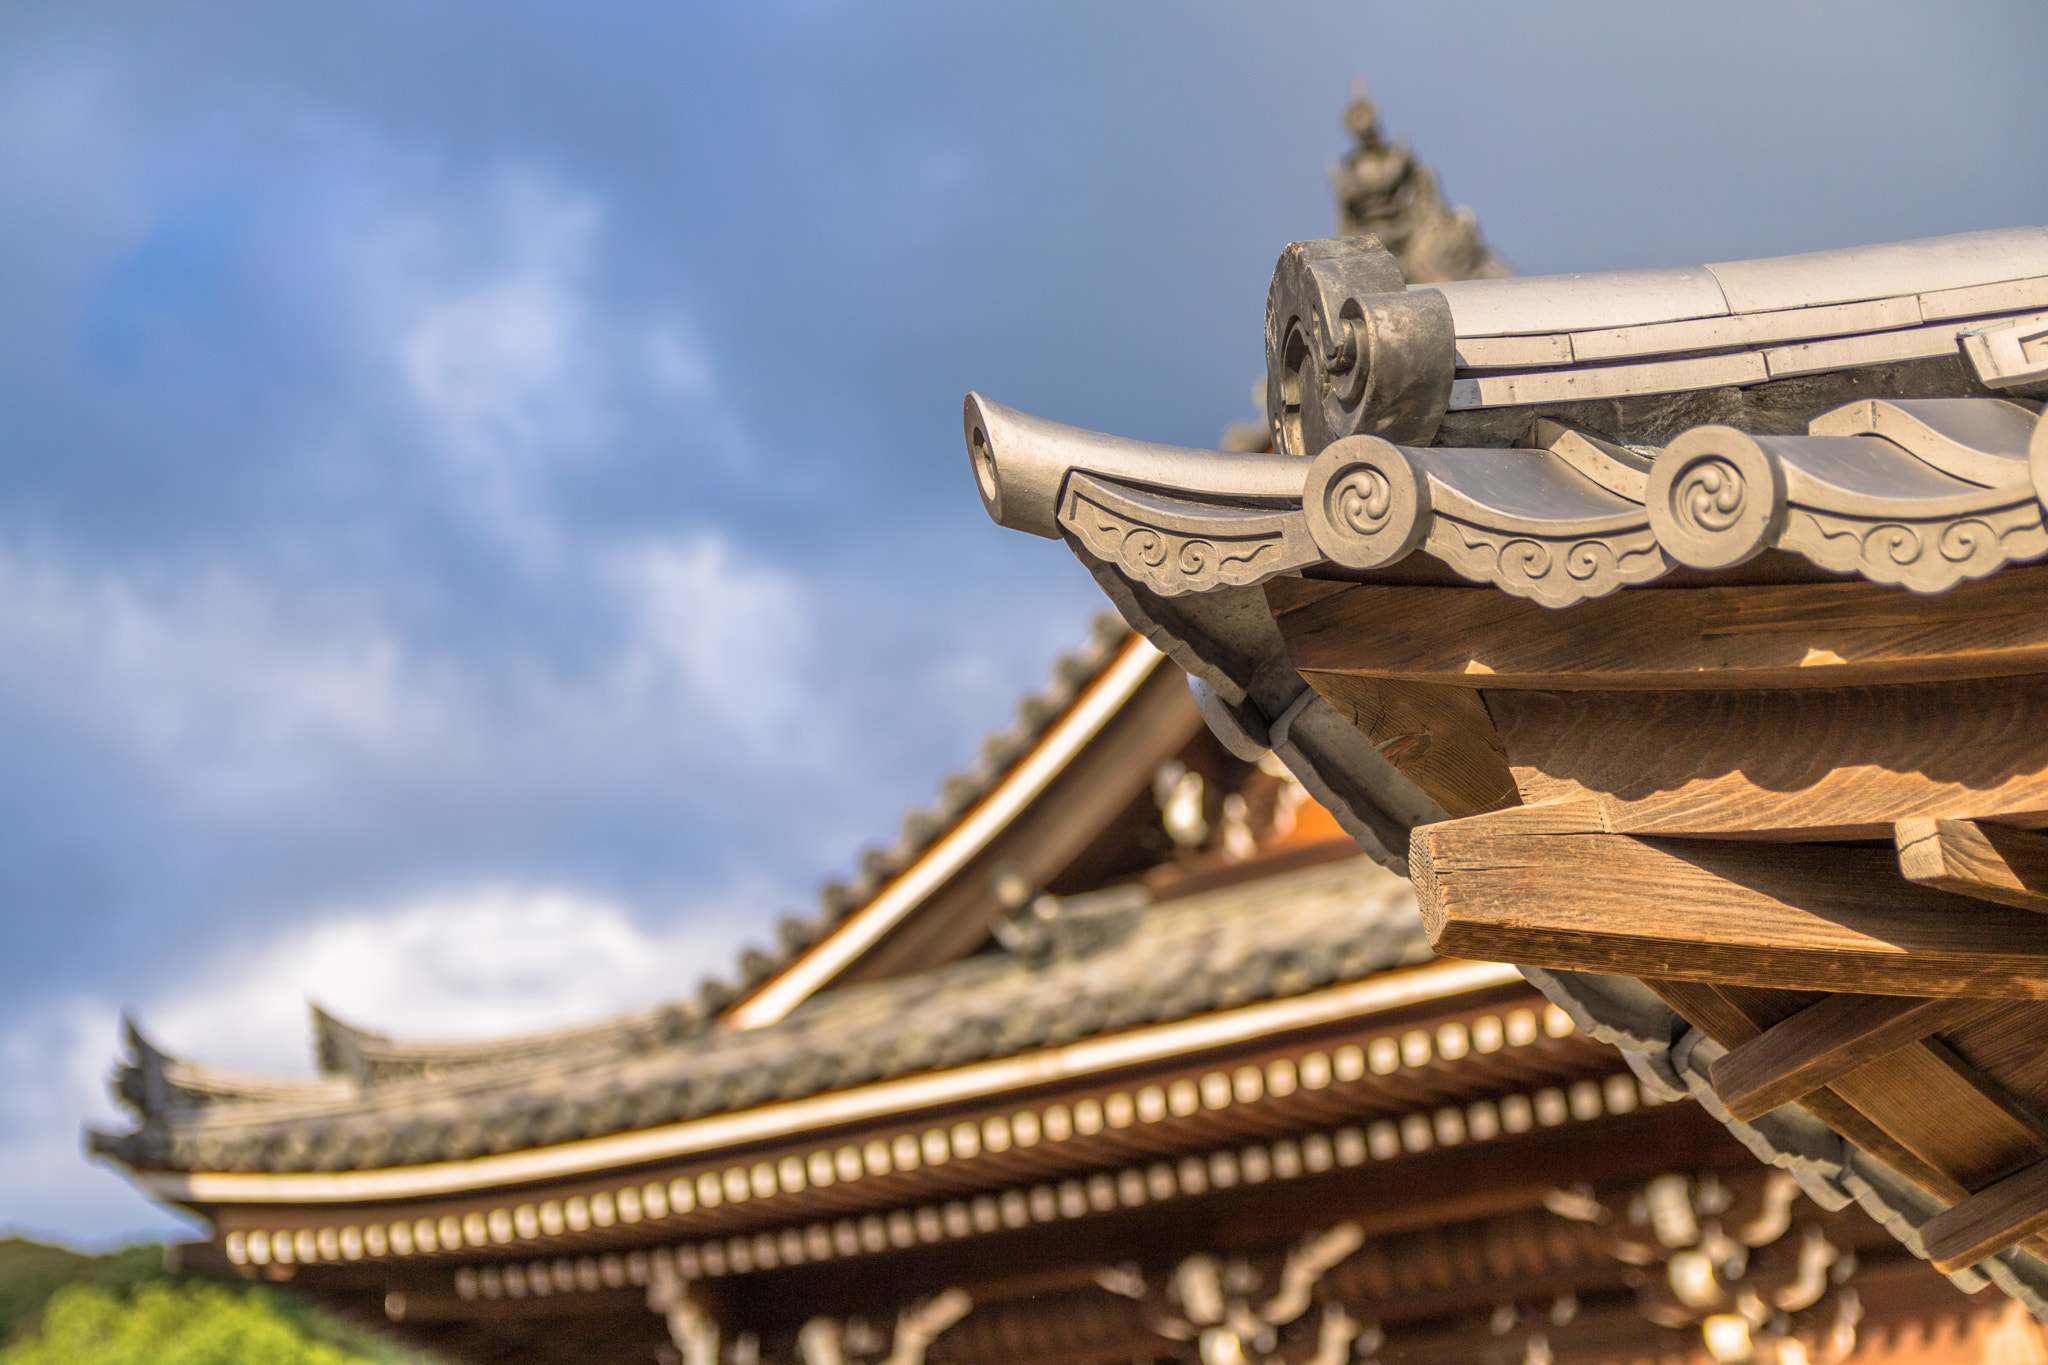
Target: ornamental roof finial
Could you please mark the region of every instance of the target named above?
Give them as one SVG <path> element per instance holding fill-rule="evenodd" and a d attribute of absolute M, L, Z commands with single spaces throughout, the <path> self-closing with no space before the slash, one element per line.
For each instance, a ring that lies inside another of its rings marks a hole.
<path fill-rule="evenodd" d="M 1512 276 L 1517 272 L 1481 239 L 1473 212 L 1464 206 L 1446 206 L 1434 170 L 1411 155 L 1406 140 L 1386 141 L 1377 107 L 1358 81 L 1344 119 L 1357 146 L 1329 173 L 1337 204 L 1338 236 L 1375 236 L 1397 260 L 1408 284 Z"/>

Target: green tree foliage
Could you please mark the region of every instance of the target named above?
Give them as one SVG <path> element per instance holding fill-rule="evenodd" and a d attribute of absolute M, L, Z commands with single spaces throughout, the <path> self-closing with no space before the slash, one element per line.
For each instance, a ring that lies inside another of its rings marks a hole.
<path fill-rule="evenodd" d="M 59 1289 L 45 1307 L 40 1334 L 0 1351 L 0 1365 L 357 1365 L 365 1359 L 325 1342 L 312 1340 L 264 1298 L 209 1284 L 160 1281 L 143 1284 L 127 1295 L 83 1283 Z"/>
<path fill-rule="evenodd" d="M 146 1244 L 95 1257 L 18 1238 L 0 1239 L 0 1365 L 434 1365 L 433 1360 L 335 1318 L 305 1302 L 260 1284 L 183 1279 L 165 1271 L 164 1247 Z"/>
<path fill-rule="evenodd" d="M 0 1238 L 0 1345 L 31 1330 L 44 1304 L 60 1287 L 77 1282 L 121 1291 L 164 1274 L 164 1249 L 158 1245 L 138 1245 L 95 1257 L 17 1237 Z"/>

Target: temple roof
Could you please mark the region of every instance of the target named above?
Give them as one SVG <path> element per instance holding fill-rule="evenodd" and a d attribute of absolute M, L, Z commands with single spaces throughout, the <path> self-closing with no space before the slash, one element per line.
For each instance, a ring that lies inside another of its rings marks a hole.
<path fill-rule="evenodd" d="M 923 974 L 840 989 L 814 997 L 777 1023 L 750 1030 L 585 1030 L 565 1046 L 500 1055 L 460 1071 L 410 1076 L 375 1072 L 341 1088 L 330 1082 L 269 1094 L 181 1091 L 150 1104 L 149 1069 L 163 1060 L 145 1046 L 120 1087 L 145 1120 L 136 1135 L 92 1137 L 96 1150 L 139 1168 L 268 1171 L 337 1170 L 425 1163 L 533 1147 L 661 1124 L 1025 1052 L 1079 1038 L 1302 993 L 1430 958 L 1410 888 L 1362 857 L 1155 904 L 1141 886 L 1048 902 L 1012 921 L 1007 951 L 984 953 Z"/>
<path fill-rule="evenodd" d="M 1972 1267 L 2048 1316 L 2048 1129 L 2037 1128 L 2039 1056 L 2041 985 L 2048 843 L 2040 727 L 2043 569 L 2009 567 L 2048 556 L 2048 231 L 2029 226 L 1748 262 L 1415 286 L 1373 237 L 1292 244 L 1280 254 L 1265 326 L 1273 452 L 1193 451 L 1067 428 L 969 395 L 964 417 L 970 467 L 998 524 L 1066 541 L 1129 622 L 1190 672 L 1212 729 L 1239 753 L 1270 747 L 1375 858 L 1415 876 L 1433 945 L 1455 957 L 1516 963 L 1587 1030 L 1707 1105 L 1762 1158 L 1793 1172 L 1820 1201 L 1855 1199 L 1944 1272 Z M 1865 999 L 1896 1013 L 1902 992 L 1933 998 L 1928 1025 L 1868 1054 L 1833 1019 Z M 1747 921 L 1735 888 L 1787 912 L 1784 921 Z M 1772 1076 L 1778 1089 L 1741 1088 L 1738 1061 Z M 1928 966 L 1967 940 L 1968 970 Z M 1673 866 L 1708 868 L 1682 887 Z"/>

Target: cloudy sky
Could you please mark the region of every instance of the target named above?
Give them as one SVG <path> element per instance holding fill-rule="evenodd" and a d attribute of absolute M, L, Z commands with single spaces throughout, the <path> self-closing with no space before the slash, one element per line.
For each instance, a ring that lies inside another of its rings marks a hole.
<path fill-rule="evenodd" d="M 992 529 L 970 490 L 956 416 L 965 389 L 1076 423 L 1195 445 L 1251 414 L 1264 287 L 1280 246 L 1331 230 L 1324 166 L 1345 149 L 1338 115 L 1357 76 L 1524 272 L 1680 264 L 2048 220 L 2048 107 L 2035 97 L 2048 20 L 2036 5 L 1482 5 L 782 3 L 104 4 L 0 5 L 0 1225 L 92 1244 L 177 1226 L 77 1153 L 80 1123 L 112 1118 L 101 1091 L 124 1007 L 174 1051 L 224 1065 L 304 1069 L 308 995 L 361 1024 L 417 1036 L 486 1034 L 593 1017 L 687 992 L 925 798 L 1084 626 L 1099 599 L 1061 550 Z"/>

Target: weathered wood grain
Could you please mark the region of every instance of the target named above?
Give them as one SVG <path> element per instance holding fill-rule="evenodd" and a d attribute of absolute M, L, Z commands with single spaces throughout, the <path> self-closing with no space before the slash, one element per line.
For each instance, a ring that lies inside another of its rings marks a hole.
<path fill-rule="evenodd" d="M 2048 1155 L 2048 1137 L 2037 1120 L 1995 1084 L 1934 1039 L 1924 1039 L 1838 1079 L 1829 1088 L 1917 1156 L 1968 1190 L 1976 1190 Z"/>
<path fill-rule="evenodd" d="M 1850 1072 L 1992 1008 L 1991 1002 L 1949 997 L 1934 999 L 1842 993 L 1827 997 L 1713 1061 L 1710 1079 L 1725 1106 L 1736 1118 L 1748 1121 L 1827 1085 Z"/>
<path fill-rule="evenodd" d="M 1527 835 L 1492 831 L 1482 817 L 1417 828 L 1411 844 L 1411 863 L 1426 928 L 1437 950 L 1449 956 L 1646 976 L 1894 995 L 2048 999 L 2048 920 L 2022 911 L 1915 885 L 1898 877 L 1890 850 L 1634 838 L 1607 834 Z"/>
<path fill-rule="evenodd" d="M 1295 609 L 1329 596 L 1347 591 L 1356 585 L 1348 581 L 1309 578 L 1284 575 L 1266 582 L 1265 591 L 1270 609 L 1276 612 Z"/>
<path fill-rule="evenodd" d="M 1520 804 L 1516 784 L 1490 717 L 1480 696 L 1469 689 L 1431 686 L 1325 674 L 1310 681 L 1334 707 L 1372 740 L 1384 756 L 1454 817 L 1478 814 Z"/>
<path fill-rule="evenodd" d="M 1314 591 L 1270 587 L 1268 598 L 1295 664 L 1307 675 L 1334 673 L 1491 689 L 1591 690 L 1804 688 L 1974 678 L 2048 671 L 2048 568 L 2014 569 L 1931 597 L 1864 581 L 1627 590 L 1559 612 L 1486 588 L 1316 584 Z"/>
<path fill-rule="evenodd" d="M 1883 687 L 1753 692 L 1487 692 L 1487 705 L 1526 804 L 1597 799 L 1615 832 L 1796 839 L 1891 838 L 1896 821 L 1922 817 L 1993 820 L 2016 826 L 2048 825 L 2048 676 Z"/>
<path fill-rule="evenodd" d="M 1743 987 L 1719 987 L 1704 982 L 1646 979 L 1645 984 L 1688 1020 L 1724 1046 L 1734 1048 L 1757 1038 L 1766 1029 L 1826 996 L 1817 993 L 1775 991 Z M 1932 1194 L 1951 1202 L 1966 1197 L 1967 1191 L 1952 1178 L 1928 1164 L 1831 1089 L 1824 1088 L 1806 1095 L 1798 1102 L 1823 1123 Z"/>
<path fill-rule="evenodd" d="M 1999 1005 L 1993 1012 L 1943 1032 L 1943 1043 L 2037 1112 L 2048 1115 L 2048 1006 L 2034 1002 L 2012 1001 Z"/>
<path fill-rule="evenodd" d="M 2048 1161 L 2039 1161 L 1958 1202 L 1923 1225 L 1920 1233 L 1930 1261 L 1941 1271 L 1950 1272 L 1970 1266 L 2048 1230 Z"/>
<path fill-rule="evenodd" d="M 1642 982 L 1689 1023 L 1730 1050 L 1756 1040 L 1769 1024 L 1760 1025 L 1728 999 L 1719 987 L 1709 982 L 1670 978 L 1644 977 Z"/>
<path fill-rule="evenodd" d="M 1913 882 L 2041 913 L 2048 913 L 2048 835 L 1961 820 L 1920 818 L 1897 822 L 1894 835 L 1902 874 Z"/>

